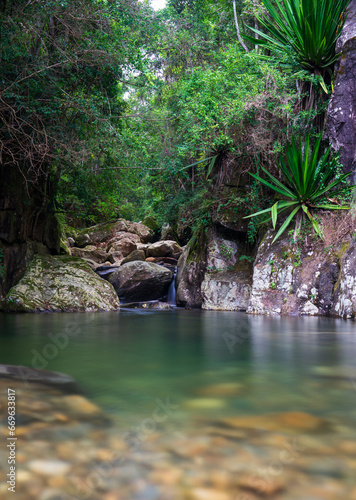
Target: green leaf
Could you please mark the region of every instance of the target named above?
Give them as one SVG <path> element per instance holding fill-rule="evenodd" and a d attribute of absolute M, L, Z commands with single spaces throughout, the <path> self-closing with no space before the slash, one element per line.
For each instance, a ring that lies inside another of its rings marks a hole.
<path fill-rule="evenodd" d="M 187 169 L 200 164 L 205 162 L 209 160 L 216 159 L 217 156 L 213 156 L 211 157 L 205 158 L 196 162 L 192 164 L 186 165 L 188 166 L 183 167 L 177 171 L 183 171 L 181 170 Z"/>
<path fill-rule="evenodd" d="M 271 216 L 273 228 L 275 229 L 276 224 L 277 220 L 278 208 L 278 202 L 276 202 L 271 208 Z"/>
<path fill-rule="evenodd" d="M 216 160 L 218 156 L 219 155 L 215 155 L 212 159 L 209 165 L 208 170 L 206 176 L 207 179 L 210 175 L 214 167 Z"/>
<path fill-rule="evenodd" d="M 277 233 L 272 242 L 273 244 L 278 238 L 285 230 L 289 225 L 296 213 L 300 210 L 300 206 L 299 206 L 295 208 L 287 218 Z"/>
<path fill-rule="evenodd" d="M 308 217 L 312 223 L 313 227 L 315 231 L 322 240 L 323 238 L 319 225 L 315 219 L 310 213 L 308 209 L 305 205 L 302 205 L 302 208 L 305 213 Z"/>

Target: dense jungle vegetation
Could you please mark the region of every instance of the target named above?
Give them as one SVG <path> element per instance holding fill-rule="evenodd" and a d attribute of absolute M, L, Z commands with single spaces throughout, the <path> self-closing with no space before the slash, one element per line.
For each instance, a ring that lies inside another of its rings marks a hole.
<path fill-rule="evenodd" d="M 287 210 L 288 220 L 306 213 L 318 234 L 318 224 L 312 212 L 314 207 L 329 209 L 344 206 L 327 200 L 328 189 L 338 188 L 332 193 L 345 199 L 345 179 L 337 159 L 320 140 L 325 112 L 332 89 L 336 41 L 342 28 L 347 0 L 215 0 L 169 0 L 165 8 L 155 12 L 149 4 L 130 0 L 80 0 L 22 1 L 2 0 L 0 4 L 1 20 L 1 162 L 9 168 L 19 169 L 29 192 L 37 189 L 39 176 L 49 178 L 53 189 L 47 195 L 47 210 L 58 212 L 63 223 L 77 227 L 118 217 L 139 220 L 148 215 L 174 226 L 183 241 L 211 223 L 212 214 L 224 207 L 242 216 L 263 212 L 249 219 L 249 239 L 254 240 L 258 221 L 267 214 L 275 226 L 279 212 Z M 307 186 L 299 184 L 298 175 L 311 182 Z"/>

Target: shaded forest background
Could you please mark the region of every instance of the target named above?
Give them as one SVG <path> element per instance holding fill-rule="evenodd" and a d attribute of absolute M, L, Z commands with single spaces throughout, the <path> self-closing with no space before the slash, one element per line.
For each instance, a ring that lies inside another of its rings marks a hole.
<path fill-rule="evenodd" d="M 173 227 L 184 244 L 194 232 L 210 225 L 212 214 L 224 207 L 242 216 L 268 207 L 268 189 L 247 173 L 259 174 L 262 167 L 277 175 L 276 159 L 288 139 L 306 131 L 313 137 L 322 130 L 329 95 L 321 88 L 319 75 L 300 70 L 296 75 L 291 57 L 258 48 L 257 35 L 249 27 L 264 30 L 257 19 L 266 12 L 260 1 L 196 0 L 170 0 L 166 8 L 156 12 L 148 5 L 131 0 L 110 1 L 56 0 L 47 2 L 2 0 L 1 5 L 1 79 L 0 116 L 2 121 L 1 162 L 8 183 L 21 183 L 21 196 L 47 213 L 53 213 L 63 226 L 81 227 L 120 217 L 138 221 L 149 215 Z M 255 238 L 258 219 L 250 219 L 248 236 L 252 242 Z M 325 84 L 330 92 L 332 81 L 325 79 Z"/>

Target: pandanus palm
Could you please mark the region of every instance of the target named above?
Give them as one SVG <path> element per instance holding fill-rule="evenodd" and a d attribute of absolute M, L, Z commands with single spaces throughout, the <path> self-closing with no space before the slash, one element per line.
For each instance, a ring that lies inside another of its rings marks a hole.
<path fill-rule="evenodd" d="M 351 0 L 262 0 L 268 14 L 258 17 L 259 22 L 268 33 L 250 27 L 260 37 L 257 39 L 249 37 L 254 43 L 265 47 L 273 52 L 281 52 L 287 54 L 294 62 L 298 70 L 306 70 L 320 77 L 320 83 L 326 92 L 326 87 L 322 76 L 327 72 L 332 76 L 332 67 L 338 56 L 335 52 L 335 45 L 345 21 L 345 10 Z"/>
<path fill-rule="evenodd" d="M 340 205 L 335 202 L 335 197 L 355 188 L 355 185 L 345 185 L 344 180 L 349 176 L 351 172 L 345 174 L 337 175 L 338 155 L 331 153 L 330 147 L 320 156 L 321 135 L 317 140 L 313 148 L 310 148 L 310 139 L 308 135 L 303 144 L 301 139 L 287 143 L 284 156 L 280 153 L 279 160 L 279 166 L 284 180 L 280 181 L 263 168 L 268 180 L 262 178 L 255 174 L 249 174 L 284 198 L 277 201 L 271 207 L 248 216 L 253 217 L 268 213 L 273 226 L 275 229 L 278 215 L 287 210 L 291 210 L 275 236 L 273 242 L 285 231 L 295 216 L 300 220 L 302 216 L 308 216 L 317 234 L 322 237 L 320 227 L 313 214 L 313 210 L 320 209 L 330 210 L 335 209 L 349 209 L 347 205 Z"/>

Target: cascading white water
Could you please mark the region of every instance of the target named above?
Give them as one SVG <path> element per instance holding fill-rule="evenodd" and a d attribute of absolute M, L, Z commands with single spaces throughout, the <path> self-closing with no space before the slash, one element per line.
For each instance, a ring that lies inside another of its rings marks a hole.
<path fill-rule="evenodd" d="M 167 303 L 171 305 L 176 305 L 176 293 L 175 284 L 176 274 L 177 272 L 175 270 L 174 275 L 174 277 L 169 287 L 167 298 Z"/>

